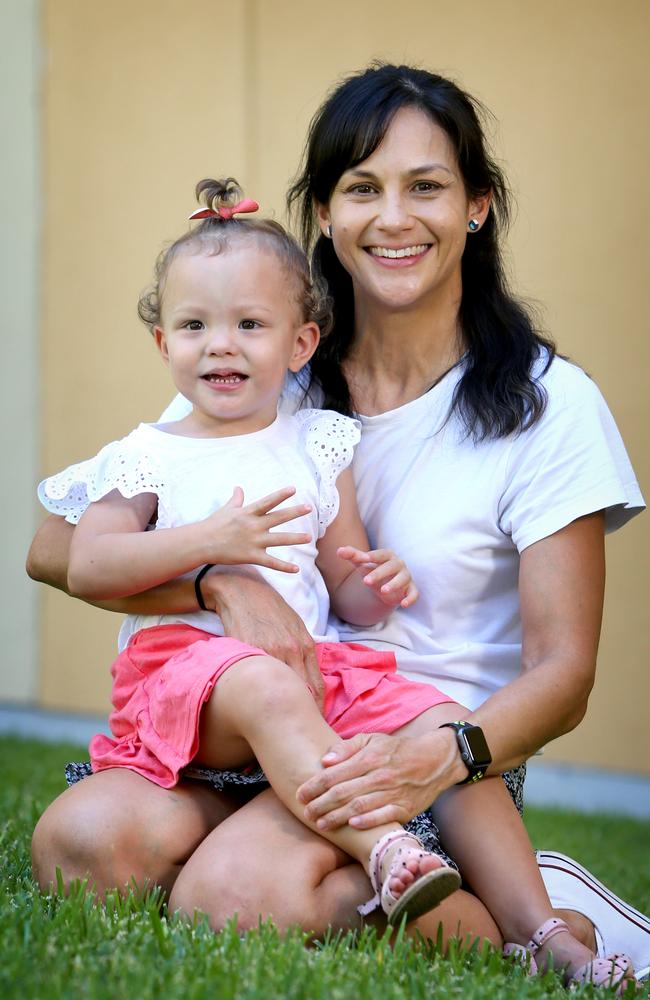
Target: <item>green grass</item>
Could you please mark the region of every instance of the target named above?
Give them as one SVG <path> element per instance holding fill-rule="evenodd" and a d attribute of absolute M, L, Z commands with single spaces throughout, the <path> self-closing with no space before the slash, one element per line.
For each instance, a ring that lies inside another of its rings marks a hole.
<path fill-rule="evenodd" d="M 0 861 L 2 873 L 0 895 L 0 997 L 44 1000 L 110 998 L 114 1000 L 166 997 L 170 1000 L 264 1000 L 275 997 L 310 1000 L 445 1000 L 501 1000 L 568 996 L 553 975 L 528 980 L 489 949 L 454 950 L 444 959 L 433 946 L 419 947 L 399 936 L 393 947 L 370 931 L 331 939 L 316 948 L 307 948 L 299 932 L 282 937 L 268 924 L 240 938 L 233 926 L 215 937 L 202 919 L 190 925 L 169 917 L 156 898 L 109 899 L 107 906 L 94 906 L 90 897 L 78 891 L 66 899 L 39 895 L 30 878 L 29 839 L 36 820 L 49 801 L 62 789 L 61 767 L 66 760 L 79 758 L 79 748 L 0 738 L 1 781 L 0 792 Z M 642 909 L 650 909 L 649 824 L 607 817 L 590 817 L 531 809 L 526 819 L 534 844 L 575 854 L 626 898 Z M 590 987 L 572 994 L 587 997 L 595 995 Z"/>

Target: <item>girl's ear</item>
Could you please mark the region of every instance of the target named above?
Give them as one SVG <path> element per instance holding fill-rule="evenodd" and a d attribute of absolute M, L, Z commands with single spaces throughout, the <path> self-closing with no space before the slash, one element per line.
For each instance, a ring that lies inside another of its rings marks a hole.
<path fill-rule="evenodd" d="M 165 363 L 168 363 L 169 357 L 165 333 L 160 327 L 156 326 L 153 330 L 153 334 L 156 345 Z"/>
<path fill-rule="evenodd" d="M 329 228 L 331 224 L 331 217 L 329 209 L 329 206 L 318 202 L 315 199 L 313 203 L 314 208 L 322 234 L 329 237 Z"/>
<path fill-rule="evenodd" d="M 309 322 L 300 327 L 296 334 L 294 349 L 290 359 L 288 367 L 290 371 L 297 373 L 308 363 L 316 349 L 320 340 L 320 330 L 318 326 L 315 322 Z"/>

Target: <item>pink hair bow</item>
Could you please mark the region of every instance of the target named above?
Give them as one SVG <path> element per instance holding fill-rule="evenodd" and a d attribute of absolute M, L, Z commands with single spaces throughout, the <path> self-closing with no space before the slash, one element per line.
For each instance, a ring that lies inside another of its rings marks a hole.
<path fill-rule="evenodd" d="M 219 218 L 223 220 L 230 220 L 235 214 L 246 213 L 252 213 L 258 211 L 259 205 L 256 201 L 247 198 L 242 200 L 233 206 L 221 206 L 216 210 L 209 208 L 203 208 L 197 210 L 189 216 L 189 221 L 209 218 Z"/>

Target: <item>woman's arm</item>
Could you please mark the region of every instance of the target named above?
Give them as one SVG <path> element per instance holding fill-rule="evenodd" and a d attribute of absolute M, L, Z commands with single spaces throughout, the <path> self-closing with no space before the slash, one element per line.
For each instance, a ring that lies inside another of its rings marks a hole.
<path fill-rule="evenodd" d="M 598 512 L 576 520 L 562 530 L 530 546 L 521 554 L 519 591 L 522 626 L 522 673 L 518 678 L 490 697 L 469 719 L 483 728 L 494 759 L 491 772 L 502 772 L 524 761 L 547 743 L 575 728 L 585 715 L 589 696 L 595 680 L 596 660 L 601 627 L 605 582 L 604 513 Z"/>
<path fill-rule="evenodd" d="M 28 552 L 26 567 L 28 575 L 34 580 L 68 593 L 68 571 L 70 548 L 76 528 L 59 516 L 49 515 L 38 529 Z M 171 580 L 147 591 L 124 598 L 107 601 L 85 601 L 94 606 L 119 613 L 144 615 L 148 614 L 185 613 L 196 611 L 197 606 L 193 580 L 185 578 Z"/>
<path fill-rule="evenodd" d="M 483 728 L 494 760 L 489 772 L 497 774 L 524 761 L 546 743 L 573 729 L 583 717 L 594 680 L 604 592 L 604 517 L 601 511 L 574 521 L 559 532 L 530 546 L 522 554 L 520 568 L 520 593 L 523 636 L 521 675 L 465 717 Z M 334 828 L 350 821 L 359 828 L 369 828 L 388 821 L 403 822 L 427 807 L 443 791 L 465 776 L 451 730 L 436 730 L 424 737 L 363 735 L 335 746 L 333 755 L 322 761 L 327 766 L 298 790 L 302 802 L 309 803 L 308 819 L 324 821 L 324 828 Z"/>

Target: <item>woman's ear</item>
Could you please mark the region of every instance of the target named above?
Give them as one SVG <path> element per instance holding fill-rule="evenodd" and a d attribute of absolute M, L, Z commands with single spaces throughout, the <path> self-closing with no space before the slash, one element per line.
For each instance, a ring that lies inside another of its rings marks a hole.
<path fill-rule="evenodd" d="M 476 220 L 481 228 L 484 224 L 489 212 L 492 198 L 492 192 L 491 190 L 486 193 L 475 197 L 470 200 L 468 208 L 469 212 L 468 221 L 472 220 Z"/>
<path fill-rule="evenodd" d="M 169 357 L 166 338 L 164 331 L 160 327 L 156 326 L 153 330 L 153 336 L 157 347 L 165 363 L 169 363 Z"/>
<path fill-rule="evenodd" d="M 328 204 L 327 206 L 314 200 L 313 205 L 318 221 L 319 226 L 323 235 L 329 238 L 331 233 L 331 217 Z"/>
<path fill-rule="evenodd" d="M 308 363 L 315 351 L 320 340 L 320 330 L 318 326 L 315 322 L 309 322 L 300 327 L 296 334 L 294 349 L 288 365 L 289 370 L 295 373 L 299 371 Z"/>

